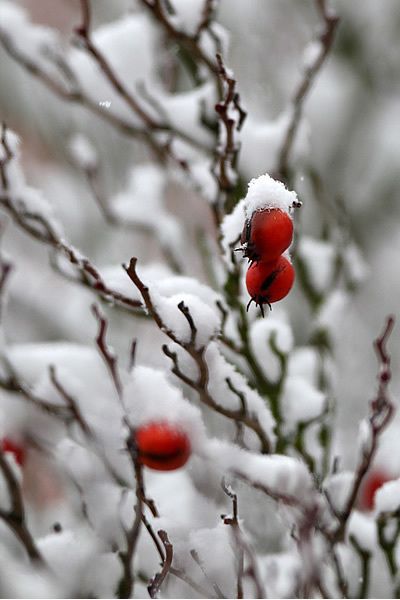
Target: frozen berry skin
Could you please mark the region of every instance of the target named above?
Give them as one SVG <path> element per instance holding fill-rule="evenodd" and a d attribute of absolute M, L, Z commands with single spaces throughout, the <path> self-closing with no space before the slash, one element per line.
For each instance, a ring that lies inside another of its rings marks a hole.
<path fill-rule="evenodd" d="M 253 301 L 262 308 L 264 304 L 270 305 L 284 298 L 289 292 L 293 286 L 295 275 L 294 269 L 292 265 L 286 257 L 280 256 L 276 261 L 268 262 L 261 261 L 253 263 L 249 268 L 246 275 L 246 286 L 251 298 L 248 307 Z"/>
<path fill-rule="evenodd" d="M 137 429 L 136 434 L 136 442 L 139 460 L 141 464 L 158 471 L 170 471 L 178 469 L 184 466 L 190 457 L 191 451 L 191 446 L 187 434 L 175 426 L 163 421 L 158 422 L 152 422 Z"/>
<path fill-rule="evenodd" d="M 18 465 L 22 466 L 25 462 L 26 454 L 24 447 L 20 444 L 8 437 L 4 437 L 1 441 L 1 448 L 2 452 L 7 453 L 13 454 L 14 458 Z"/>
<path fill-rule="evenodd" d="M 381 486 L 394 478 L 385 473 L 386 472 L 376 470 L 369 473 L 366 477 L 361 487 L 358 499 L 358 505 L 360 510 L 369 511 L 373 510 L 375 506 L 375 497 L 376 493 Z"/>
<path fill-rule="evenodd" d="M 255 262 L 261 261 L 268 262 L 278 259 L 281 254 L 290 246 L 293 236 L 293 223 L 290 215 L 286 212 L 276 208 L 271 208 L 260 211 L 255 211 L 250 219 L 246 220 L 241 236 L 241 242 L 244 256 Z"/>

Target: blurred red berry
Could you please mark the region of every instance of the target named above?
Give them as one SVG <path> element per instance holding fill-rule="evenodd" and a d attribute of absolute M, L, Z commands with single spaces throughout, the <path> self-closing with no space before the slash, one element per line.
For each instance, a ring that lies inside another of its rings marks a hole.
<path fill-rule="evenodd" d="M 392 480 L 393 478 L 386 473 L 382 471 L 371 471 L 366 477 L 360 490 L 358 501 L 358 506 L 361 510 L 370 511 L 374 509 L 375 501 L 375 495 L 377 491 L 381 486 L 387 482 Z"/>
<path fill-rule="evenodd" d="M 271 208 L 260 211 L 255 211 L 250 219 L 247 220 L 244 226 L 241 237 L 241 243 L 243 247 L 244 255 L 252 261 L 257 261 L 261 260 L 267 262 L 275 260 L 290 246 L 293 235 L 293 223 L 291 218 L 288 213 L 276 208 Z"/>
<path fill-rule="evenodd" d="M 294 268 L 287 258 L 280 256 L 277 261 L 271 262 L 254 262 L 249 268 L 246 275 L 246 283 L 247 289 L 251 297 L 248 307 L 253 301 L 263 309 L 263 304 L 269 305 L 282 299 L 288 294 L 293 284 L 295 275 Z"/>
<path fill-rule="evenodd" d="M 169 471 L 177 469 L 183 466 L 189 458 L 191 451 L 191 447 L 187 434 L 174 425 L 164 421 L 159 422 L 152 422 L 137 429 L 136 434 L 136 441 L 139 459 L 142 464 L 152 469 L 162 471 Z"/>
<path fill-rule="evenodd" d="M 24 464 L 26 456 L 26 452 L 23 446 L 19 443 L 7 437 L 4 437 L 1 442 L 1 450 L 5 453 L 9 453 L 13 454 L 16 461 L 21 467 Z"/>

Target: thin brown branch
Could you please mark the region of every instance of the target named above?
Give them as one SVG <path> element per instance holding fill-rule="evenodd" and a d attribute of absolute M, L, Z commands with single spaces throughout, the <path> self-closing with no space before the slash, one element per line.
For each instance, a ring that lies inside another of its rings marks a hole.
<path fill-rule="evenodd" d="M 6 294 L 6 290 L 9 277 L 13 269 L 13 264 L 4 259 L 1 253 L 0 256 L 0 326 L 2 322 Z M 1 237 L 3 224 L 0 224 L 0 235 Z"/>
<path fill-rule="evenodd" d="M 96 338 L 96 345 L 108 369 L 119 399 L 122 403 L 123 395 L 123 389 L 118 369 L 118 361 L 115 353 L 107 343 L 106 336 L 108 324 L 107 320 L 96 304 L 92 304 L 92 312 L 98 323 L 98 332 Z"/>
<path fill-rule="evenodd" d="M 213 597 L 209 591 L 196 582 L 188 575 L 182 570 L 171 566 L 169 570 L 169 574 L 173 575 L 185 583 L 189 586 L 201 596 L 199 597 L 208 598 Z M 143 513 L 142 518 L 142 522 L 149 534 L 156 548 L 158 554 L 161 560 L 161 564 L 163 564 L 165 560 L 165 553 L 162 545 L 146 516 Z"/>
<path fill-rule="evenodd" d="M 204 4 L 203 7 L 200 21 L 197 27 L 194 35 L 194 39 L 199 40 L 199 39 L 204 30 L 210 29 L 211 24 L 215 11 L 215 0 L 204 0 Z"/>
<path fill-rule="evenodd" d="M 65 406 L 57 405 L 49 402 L 35 393 L 25 381 L 17 374 L 12 365 L 5 356 L 1 356 L 2 367 L 7 371 L 6 376 L 2 376 L 0 379 L 0 388 L 8 392 L 15 393 L 23 397 L 23 399 L 42 411 L 57 418 L 61 419 L 66 422 L 69 422 L 73 416 L 69 408 Z"/>
<path fill-rule="evenodd" d="M 232 469 L 232 474 L 239 479 L 247 483 L 249 486 L 262 492 L 270 498 L 277 502 L 281 502 L 285 505 L 295 508 L 297 508 L 304 512 L 305 508 L 304 504 L 302 503 L 302 499 L 292 495 L 284 493 L 277 492 L 273 490 L 269 487 L 259 482 L 255 481 L 251 479 L 244 473 L 236 469 Z"/>
<path fill-rule="evenodd" d="M 165 556 L 162 567 L 161 571 L 154 576 L 148 587 L 148 592 L 151 598 L 157 598 L 162 584 L 169 573 L 171 568 L 173 557 L 173 547 L 168 537 L 167 532 L 163 530 L 159 530 L 158 535 L 164 547 L 165 551 Z"/>
<path fill-rule="evenodd" d="M 55 388 L 59 393 L 64 400 L 71 413 L 71 418 L 77 422 L 83 431 L 87 436 L 91 437 L 93 436 L 92 432 L 87 423 L 83 417 L 79 408 L 78 404 L 71 394 L 67 391 L 60 381 L 57 374 L 56 369 L 54 365 L 50 365 L 49 368 L 50 379 Z"/>
<path fill-rule="evenodd" d="M 287 181 L 289 170 L 290 155 L 302 117 L 304 104 L 311 88 L 323 64 L 331 49 L 339 21 L 339 17 L 327 9 L 327 4 L 326 0 L 316 0 L 316 5 L 323 21 L 323 27 L 322 31 L 318 36 L 316 43 L 320 43 L 320 49 L 310 64 L 306 66 L 302 79 L 294 93 L 291 103 L 291 115 L 283 140 L 278 159 L 278 163 L 276 169 L 276 176 L 282 180 Z"/>
<path fill-rule="evenodd" d="M 123 573 L 119 584 L 118 593 L 118 598 L 129 598 L 133 595 L 135 579 L 133 569 L 133 559 L 136 551 L 142 524 L 145 524 L 147 531 L 151 532 L 151 528 L 144 514 L 144 507 L 148 505 L 154 517 L 158 517 L 158 512 L 153 501 L 146 497 L 143 475 L 143 468 L 138 458 L 138 453 L 135 439 L 134 430 L 129 426 L 129 434 L 126 443 L 126 448 L 131 460 L 135 478 L 136 486 L 136 495 L 135 516 L 131 527 L 125 531 L 126 545 L 126 550 L 118 552 L 123 568 Z"/>
<path fill-rule="evenodd" d="M 216 153 L 212 171 L 216 179 L 219 189 L 219 193 L 214 209 L 216 213 L 217 222 L 219 222 L 219 214 L 224 211 L 227 197 L 235 189 L 238 179 L 238 175 L 236 171 L 236 166 L 240 145 L 236 139 L 236 132 L 240 130 L 247 115 L 240 103 L 240 97 L 236 90 L 236 81 L 226 68 L 222 58 L 221 54 L 217 53 L 218 75 L 220 79 L 224 93 L 223 98 L 214 106 L 218 117 L 220 130 L 220 140 L 216 148 Z"/>
<path fill-rule="evenodd" d="M 222 480 L 222 488 L 225 493 L 232 501 L 232 516 L 222 515 L 223 522 L 231 527 L 232 532 L 238 552 L 237 557 L 237 571 L 236 598 L 240 599 L 244 598 L 243 581 L 245 575 L 249 576 L 253 582 L 256 598 L 266 598 L 267 596 L 264 589 L 253 552 L 244 537 L 239 524 L 238 511 L 238 501 L 237 494 Z M 245 572 L 244 560 L 246 554 L 249 563 Z"/>
<path fill-rule="evenodd" d="M 142 514 L 142 522 L 149 534 L 156 548 L 162 563 L 164 562 L 165 558 L 165 556 L 164 551 L 159 539 L 153 529 L 152 526 L 145 515 L 146 514 Z"/>
<path fill-rule="evenodd" d="M 364 445 L 358 465 L 355 471 L 354 481 L 346 503 L 344 508 L 339 514 L 336 510 L 336 516 L 339 521 L 338 525 L 332 536 L 332 540 L 342 540 L 345 534 L 348 520 L 355 506 L 361 485 L 365 476 L 369 470 L 378 447 L 380 437 L 392 418 L 394 413 L 394 406 L 389 396 L 388 387 L 391 379 L 390 356 L 388 353 L 386 345 L 394 325 L 394 316 L 389 316 L 386 321 L 385 327 L 382 334 L 377 338 L 374 345 L 379 363 L 378 382 L 378 388 L 376 396 L 370 403 L 371 413 L 368 420 L 370 438 Z"/>
<path fill-rule="evenodd" d="M 0 159 L 0 176 L 3 189 L 7 190 L 9 186 L 8 183 L 8 179 L 6 173 L 6 168 L 8 164 L 11 160 L 13 156 L 8 143 L 7 136 L 7 127 L 5 123 L 2 123 L 1 128 L 1 145 L 3 149 L 4 153 L 4 157 Z"/>
<path fill-rule="evenodd" d="M 214 76 L 218 76 L 218 68 L 216 63 L 210 59 L 201 46 L 199 42 L 199 36 L 195 34 L 191 35 L 181 30 L 176 28 L 169 18 L 162 5 L 162 0 L 140 0 L 142 5 L 149 11 L 164 30 L 169 38 L 181 46 L 190 53 L 198 63 L 202 64 L 207 67 L 208 71 Z"/>
<path fill-rule="evenodd" d="M 158 122 L 142 107 L 134 96 L 129 92 L 102 53 L 96 46 L 93 41 L 90 34 L 91 19 L 90 4 L 89 0 L 80 0 L 82 16 L 82 24 L 76 28 L 76 32 L 79 36 L 81 41 L 88 52 L 95 61 L 113 88 L 132 110 L 143 122 L 146 128 L 150 130 L 158 127 Z"/>
<path fill-rule="evenodd" d="M 11 506 L 10 510 L 0 509 L 0 517 L 14 533 L 24 547 L 31 560 L 43 565 L 44 563 L 42 556 L 27 526 L 25 518 L 25 510 L 20 485 L 14 474 L 12 469 L 4 455 L 3 451 L 0 448 L 0 469 L 5 480 L 10 500 Z"/>

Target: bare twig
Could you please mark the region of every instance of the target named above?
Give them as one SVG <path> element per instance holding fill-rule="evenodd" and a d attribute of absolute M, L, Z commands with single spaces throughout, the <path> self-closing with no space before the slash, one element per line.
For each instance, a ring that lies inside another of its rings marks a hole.
<path fill-rule="evenodd" d="M 236 139 L 236 131 L 240 131 L 247 114 L 242 107 L 240 101 L 240 97 L 236 90 L 236 81 L 233 76 L 229 73 L 224 64 L 221 54 L 217 53 L 218 75 L 221 81 L 224 92 L 224 97 L 215 106 L 219 121 L 221 141 L 217 144 L 216 153 L 213 169 L 213 173 L 218 184 L 219 192 L 214 208 L 215 216 L 217 224 L 219 224 L 221 214 L 226 208 L 226 201 L 229 194 L 235 189 L 238 179 L 238 175 L 236 171 L 236 165 L 240 146 Z"/>
<path fill-rule="evenodd" d="M 339 514 L 336 510 L 336 516 L 339 521 L 337 528 L 332 536 L 334 540 L 340 540 L 344 537 L 348 520 L 354 508 L 362 482 L 371 465 L 377 449 L 380 436 L 392 418 L 394 411 L 394 406 L 388 394 L 388 387 L 391 379 L 390 356 L 387 351 L 386 345 L 392 331 L 394 324 L 394 316 L 388 316 L 383 333 L 377 338 L 374 344 L 375 349 L 379 363 L 378 384 L 378 389 L 375 397 L 371 402 L 371 413 L 368 421 L 370 438 L 365 444 L 356 470 L 353 484 L 344 508 Z"/>
<path fill-rule="evenodd" d="M 40 564 L 44 564 L 43 558 L 27 526 L 25 518 L 25 511 L 20 484 L 15 476 L 11 467 L 6 459 L 2 450 L 0 448 L 0 469 L 5 480 L 11 504 L 11 508 L 8 510 L 0 508 L 0 518 L 10 527 L 25 549 L 31 560 Z"/>
<path fill-rule="evenodd" d="M 128 424 L 129 434 L 125 444 L 132 463 L 136 484 L 136 495 L 135 516 L 131 527 L 125 531 L 126 545 L 126 550 L 118 552 L 123 568 L 123 573 L 119 584 L 118 593 L 118 598 L 130 598 L 133 594 L 135 579 L 133 571 L 133 559 L 137 546 L 142 524 L 144 523 L 149 532 L 149 525 L 144 514 L 144 509 L 145 505 L 149 507 L 153 515 L 157 518 L 158 512 L 153 501 L 146 497 L 143 475 L 143 468 L 138 458 L 138 453 L 135 438 L 134 431 Z"/>
<path fill-rule="evenodd" d="M 50 364 L 49 369 L 50 379 L 56 389 L 64 400 L 71 413 L 71 418 L 77 422 L 83 431 L 87 436 L 92 437 L 93 435 L 87 423 L 83 417 L 76 401 L 72 396 L 65 388 L 60 381 L 57 375 L 55 366 Z"/>
<path fill-rule="evenodd" d="M 188 585 L 202 597 L 207 598 L 212 597 L 212 594 L 206 589 L 193 580 L 193 579 L 182 570 L 171 566 L 168 572 L 184 582 Z M 161 564 L 163 564 L 165 560 L 165 553 L 162 545 L 159 539 L 153 529 L 150 523 L 144 514 L 142 516 L 142 521 L 152 540 L 161 559 Z"/>
<path fill-rule="evenodd" d="M 113 88 L 132 110 L 144 123 L 146 130 L 151 130 L 158 127 L 158 122 L 141 106 L 137 100 L 127 89 L 107 60 L 100 50 L 95 45 L 90 34 L 91 18 L 90 4 L 89 0 L 80 0 L 82 15 L 82 23 L 75 30 L 85 48 L 95 61 Z"/>
<path fill-rule="evenodd" d="M 168 537 L 167 532 L 163 530 L 159 530 L 158 535 L 164 547 L 165 555 L 161 571 L 154 576 L 148 587 L 148 592 L 151 598 L 157 598 L 162 584 L 169 573 L 171 568 L 173 557 L 173 547 Z"/>
<path fill-rule="evenodd" d="M 238 503 L 237 494 L 222 480 L 222 488 L 225 493 L 232 501 L 232 516 L 222 515 L 224 524 L 229 525 L 232 529 L 233 536 L 238 550 L 237 559 L 237 572 L 236 597 L 241 600 L 244 596 L 243 583 L 243 578 L 247 575 L 252 579 L 255 590 L 255 598 L 265 598 L 267 597 L 261 580 L 254 554 L 244 537 L 239 524 L 238 511 Z M 249 564 L 245 571 L 244 567 L 244 558 L 246 554 Z"/>
<path fill-rule="evenodd" d="M 190 53 L 198 63 L 205 65 L 210 73 L 215 77 L 218 75 L 218 68 L 216 63 L 209 58 L 199 42 L 199 36 L 197 33 L 191 35 L 179 29 L 177 29 L 169 18 L 163 7 L 161 0 L 141 0 L 141 4 L 150 12 L 167 34 L 167 36 L 181 46 Z"/>
<path fill-rule="evenodd" d="M 3 255 L 0 252 L 0 325 L 1 327 L 3 317 L 4 307 L 6 295 L 6 290 L 9 277 L 13 269 L 13 264 L 10 262 L 4 259 Z M 0 222 L 0 240 L 3 230 L 4 224 Z M 2 171 L 0 168 L 0 174 Z"/>
<path fill-rule="evenodd" d="M 292 98 L 291 107 L 291 114 L 280 151 L 276 171 L 277 177 L 287 181 L 289 169 L 289 159 L 302 116 L 304 103 L 311 88 L 332 46 L 337 26 L 339 22 L 339 17 L 329 10 L 327 4 L 328 0 L 316 0 L 316 5 L 323 21 L 323 30 L 318 36 L 319 50 L 315 57 L 310 64 L 306 66 L 302 79 Z"/>
<path fill-rule="evenodd" d="M 1 361 L 3 366 L 7 371 L 6 376 L 0 378 L 0 388 L 8 392 L 20 394 L 28 403 L 46 413 L 57 418 L 59 418 L 68 423 L 73 417 L 72 413 L 68 407 L 54 404 L 37 395 L 25 381 L 19 376 L 6 356 L 2 356 Z"/>
<path fill-rule="evenodd" d="M 92 304 L 92 311 L 98 323 L 98 333 L 96 339 L 96 345 L 108 369 L 119 399 L 121 403 L 123 400 L 123 389 L 119 374 L 116 355 L 113 349 L 107 344 L 106 337 L 108 323 L 105 317 L 101 312 L 99 308 L 96 304 Z"/>

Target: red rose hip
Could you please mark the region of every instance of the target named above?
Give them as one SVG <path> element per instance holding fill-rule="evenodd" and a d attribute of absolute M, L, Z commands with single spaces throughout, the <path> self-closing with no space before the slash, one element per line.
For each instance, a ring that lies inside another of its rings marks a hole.
<path fill-rule="evenodd" d="M 374 509 L 376 493 L 381 486 L 394 478 L 382 471 L 376 470 L 367 475 L 361 487 L 358 499 L 358 506 L 360 510 L 369 511 Z"/>
<path fill-rule="evenodd" d="M 288 213 L 276 208 L 268 208 L 261 211 L 255 211 L 252 215 L 250 219 L 246 220 L 241 237 L 241 242 L 244 255 L 252 261 L 263 261 L 267 262 L 275 260 L 290 246 L 293 236 L 293 223 L 291 218 Z"/>
<path fill-rule="evenodd" d="M 246 275 L 246 283 L 247 289 L 251 297 L 247 309 L 253 301 L 260 306 L 263 315 L 263 304 L 269 305 L 282 299 L 287 295 L 292 287 L 295 276 L 294 268 L 287 258 L 280 256 L 277 261 L 269 262 L 262 261 L 253 263 L 249 268 Z"/>
<path fill-rule="evenodd" d="M 8 453 L 13 454 L 14 458 L 18 465 L 22 466 L 24 464 L 26 456 L 26 452 L 24 448 L 21 444 L 10 438 L 4 437 L 1 441 L 1 448 L 2 452 L 6 454 Z"/>
<path fill-rule="evenodd" d="M 164 421 L 152 422 L 137 429 L 135 436 L 139 460 L 141 464 L 155 470 L 164 471 L 169 471 L 178 469 L 186 464 L 191 452 L 191 446 L 187 434 L 176 426 Z"/>

